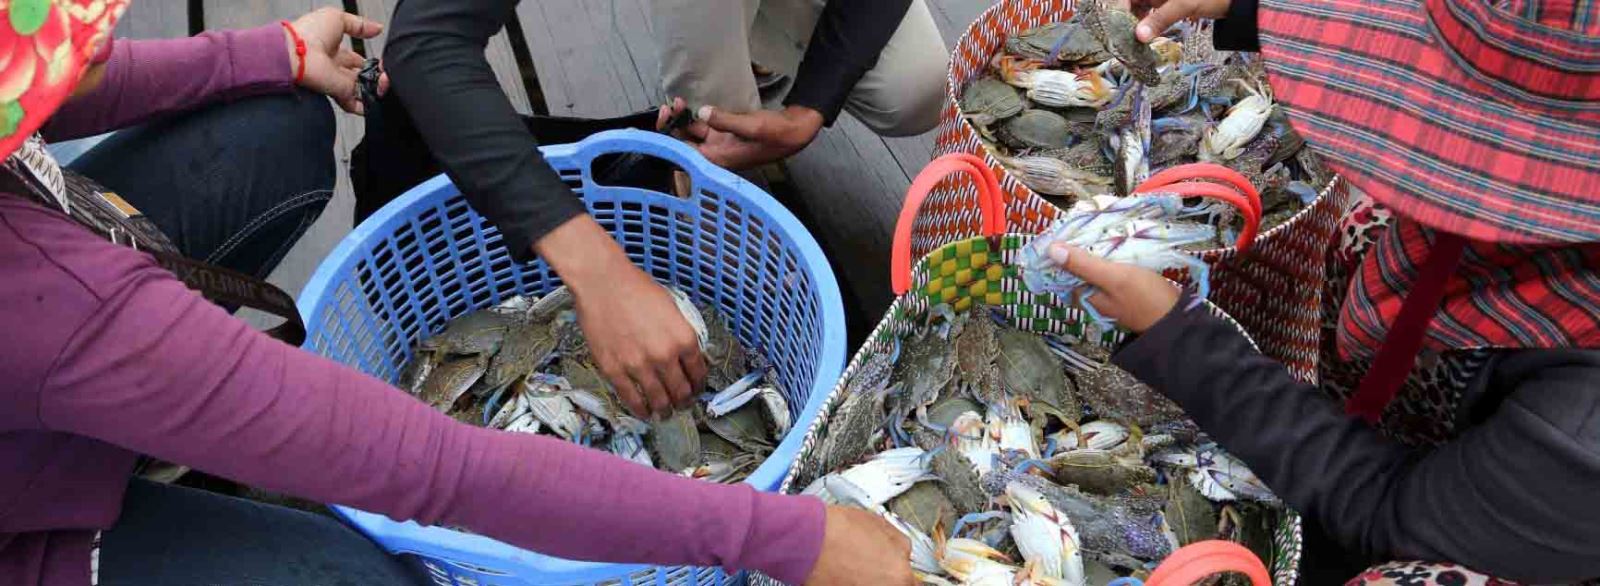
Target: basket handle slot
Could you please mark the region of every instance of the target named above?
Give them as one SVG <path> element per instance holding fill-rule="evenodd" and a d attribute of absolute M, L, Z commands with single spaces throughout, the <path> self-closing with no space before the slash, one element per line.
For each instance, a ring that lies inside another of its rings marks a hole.
<path fill-rule="evenodd" d="M 1165 559 L 1144 582 L 1146 586 L 1186 586 L 1197 583 L 1210 576 L 1226 572 L 1238 572 L 1250 579 L 1252 586 L 1272 586 L 1268 571 L 1258 556 L 1243 546 L 1233 542 L 1220 540 L 1208 540 L 1194 543 L 1179 549 Z"/>
<path fill-rule="evenodd" d="M 629 155 L 653 157 L 662 160 L 682 170 L 689 176 L 690 182 L 687 200 L 699 199 L 702 186 L 712 184 L 735 186 L 747 183 L 744 179 L 710 162 L 692 147 L 679 140 L 660 133 L 631 129 L 620 129 L 597 133 L 577 143 L 541 147 L 541 152 L 554 168 L 580 170 L 586 185 L 596 185 L 596 163 L 616 159 L 608 155 Z"/>
<path fill-rule="evenodd" d="M 910 186 L 897 223 L 892 243 L 891 270 L 892 289 L 896 295 L 903 295 L 909 290 L 911 279 L 911 235 L 914 222 L 922 204 L 941 180 L 952 173 L 965 173 L 977 184 L 979 208 L 982 216 L 982 235 L 997 236 L 1006 232 L 1006 219 L 1003 215 L 1004 203 L 996 175 L 981 159 L 969 153 L 952 153 L 936 158 L 919 173 Z"/>

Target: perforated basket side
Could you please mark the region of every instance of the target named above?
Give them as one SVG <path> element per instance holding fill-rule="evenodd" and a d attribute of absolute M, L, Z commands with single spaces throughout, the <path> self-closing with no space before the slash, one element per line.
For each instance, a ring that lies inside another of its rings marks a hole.
<path fill-rule="evenodd" d="M 637 267 L 722 312 L 738 339 L 768 356 L 790 405 L 796 428 L 804 428 L 820 409 L 821 397 L 842 370 L 845 350 L 843 312 L 836 281 L 816 242 L 787 210 L 752 185 L 704 161 L 681 143 L 653 133 L 613 130 L 576 144 L 544 147 L 545 157 L 583 198 L 594 219 L 616 239 Z M 451 319 L 518 294 L 543 294 L 561 283 L 544 262 L 513 263 L 497 230 L 472 209 L 443 175 L 422 184 L 380 210 L 349 235 L 322 264 L 302 294 L 299 306 L 308 323 L 307 349 L 392 381 L 417 340 L 440 330 Z M 508 584 L 719 584 L 729 578 L 718 570 L 582 563 L 539 555 L 488 538 L 337 507 L 336 511 L 388 550 L 418 556 L 441 583 Z M 689 173 L 694 191 L 687 199 L 640 189 L 598 185 L 589 171 L 594 158 L 615 152 L 642 152 L 671 161 Z M 791 433 L 746 482 L 766 491 L 775 488 L 800 446 L 800 433 Z"/>

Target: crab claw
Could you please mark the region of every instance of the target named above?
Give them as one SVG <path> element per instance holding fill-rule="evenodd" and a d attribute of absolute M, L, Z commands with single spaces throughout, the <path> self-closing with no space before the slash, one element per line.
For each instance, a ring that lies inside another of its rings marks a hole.
<path fill-rule="evenodd" d="M 713 395 L 707 406 L 707 413 L 713 417 L 721 417 L 741 407 L 757 396 L 763 389 L 754 385 L 765 375 L 760 369 L 746 375 L 726 388 Z"/>

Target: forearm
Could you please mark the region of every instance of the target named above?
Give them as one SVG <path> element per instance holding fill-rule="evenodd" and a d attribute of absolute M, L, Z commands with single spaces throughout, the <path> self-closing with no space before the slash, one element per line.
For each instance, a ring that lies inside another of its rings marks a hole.
<path fill-rule="evenodd" d="M 1600 402 L 1591 388 L 1600 360 L 1578 365 L 1536 365 L 1499 378 L 1500 389 L 1517 388 L 1498 412 L 1457 439 L 1431 451 L 1409 450 L 1342 411 L 1316 388 L 1294 380 L 1282 366 L 1257 353 L 1232 326 L 1197 309 L 1189 313 L 1177 309 L 1114 357 L 1118 364 L 1180 404 L 1221 447 L 1241 458 L 1292 508 L 1309 517 L 1345 548 L 1370 560 L 1411 559 L 1455 562 L 1504 578 L 1537 582 L 1572 581 L 1600 576 L 1593 544 L 1600 541 L 1600 514 L 1589 495 L 1600 480 L 1600 462 L 1587 442 L 1575 440 Z"/>
<path fill-rule="evenodd" d="M 786 105 L 807 107 L 822 114 L 826 124 L 831 125 L 842 109 L 848 96 L 862 76 L 876 65 L 879 56 L 902 22 L 912 0 L 834 0 L 827 3 L 822 12 L 796 76 L 795 86 L 785 100 Z"/>
<path fill-rule="evenodd" d="M 548 438 L 486 430 L 461 424 L 374 378 L 267 338 L 186 290 L 176 281 L 152 273 L 106 301 L 63 352 L 74 366 L 57 372 L 42 393 L 41 417 L 49 428 L 91 437 L 249 484 L 325 502 L 343 504 L 425 524 L 457 524 L 513 544 L 564 557 L 605 561 L 726 566 L 731 569 L 758 569 L 803 579 L 819 550 L 823 512 L 819 501 L 758 494 L 746 485 L 714 485 L 672 476 L 601 453 Z"/>
<path fill-rule="evenodd" d="M 272 24 L 250 29 L 209 32 L 182 39 L 116 40 L 93 88 L 67 101 L 43 128 L 47 140 L 60 141 L 102 133 L 215 102 L 268 93 L 291 91 L 294 77 L 280 24 Z"/>
<path fill-rule="evenodd" d="M 501 19 L 512 10 L 514 2 L 503 0 L 409 0 L 396 9 L 384 60 L 391 77 L 392 87 L 413 117 L 419 132 L 446 172 L 476 210 L 500 229 L 514 258 L 525 261 L 533 255 L 533 244 L 562 224 L 585 212 L 583 205 L 537 151 L 537 144 L 503 93 L 483 53 L 486 40 L 502 26 Z"/>

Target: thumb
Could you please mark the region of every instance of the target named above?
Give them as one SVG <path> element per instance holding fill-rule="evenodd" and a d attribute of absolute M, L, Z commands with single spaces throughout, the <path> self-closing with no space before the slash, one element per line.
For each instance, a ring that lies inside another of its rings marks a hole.
<path fill-rule="evenodd" d="M 697 113 L 697 118 L 704 122 L 712 129 L 732 134 L 742 139 L 754 141 L 758 139 L 761 134 L 763 125 L 757 117 L 747 114 L 741 114 L 725 112 L 708 105 L 701 107 Z"/>
<path fill-rule="evenodd" d="M 1050 259 L 1063 269 L 1082 279 L 1089 284 L 1101 289 L 1117 279 L 1120 267 L 1116 264 L 1094 255 L 1081 248 L 1060 243 L 1051 246 L 1048 252 Z"/>
<path fill-rule="evenodd" d="M 1136 30 L 1136 37 L 1140 42 L 1148 43 L 1165 31 L 1178 21 L 1191 15 L 1194 10 L 1191 0 L 1172 0 L 1152 9 L 1138 24 Z"/>

